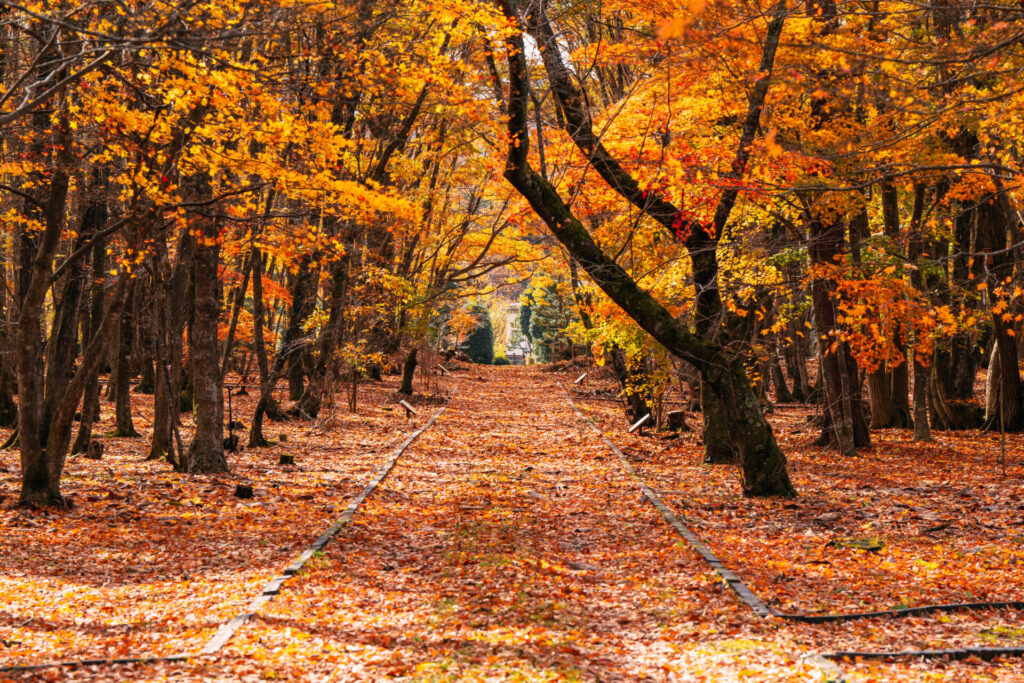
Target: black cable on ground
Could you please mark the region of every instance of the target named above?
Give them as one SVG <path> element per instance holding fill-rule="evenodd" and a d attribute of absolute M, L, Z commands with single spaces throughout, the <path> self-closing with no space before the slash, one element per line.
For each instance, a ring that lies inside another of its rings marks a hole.
<path fill-rule="evenodd" d="M 184 661 L 195 657 L 195 655 L 186 655 L 128 657 L 122 658 L 64 661 L 36 664 L 5 666 L 0 666 L 0 672 L 14 672 L 40 670 L 50 668 L 76 668 L 105 665 L 145 664 L 150 663 Z"/>
<path fill-rule="evenodd" d="M 743 603 L 759 616 L 776 618 L 799 623 L 839 623 L 871 618 L 900 618 L 931 613 L 986 610 L 991 609 L 1024 609 L 1024 601 L 1005 601 L 945 604 L 858 613 L 813 615 L 785 613 L 767 605 L 696 536 L 664 503 L 655 491 L 644 483 L 619 447 L 613 442 L 577 406 L 566 390 L 567 399 L 571 407 L 616 455 L 628 473 L 639 485 L 644 495 L 662 516 L 716 572 Z M 859 658 L 882 659 L 909 658 L 941 658 L 964 659 L 975 657 L 986 659 L 1008 656 L 1024 656 L 1024 647 L 968 647 L 964 648 L 924 650 L 821 653 L 817 656 L 832 660 L 842 660 Z M 565 387 L 558 381 L 557 385 L 565 391 Z"/>
<path fill-rule="evenodd" d="M 1024 601 L 997 601 L 991 602 L 951 603 L 857 613 L 844 613 L 813 615 L 786 613 L 770 608 L 774 616 L 787 620 L 803 623 L 837 623 L 872 618 L 899 618 L 934 613 L 945 613 L 967 611 L 978 611 L 992 609 L 1024 609 Z"/>
<path fill-rule="evenodd" d="M 1024 656 L 1024 647 L 966 647 L 962 648 L 920 650 L 886 651 L 845 651 L 821 654 L 820 656 L 833 660 L 854 660 L 858 659 L 885 660 L 915 658 L 927 659 L 944 658 L 956 660 L 973 659 L 992 660 L 1012 656 Z"/>
<path fill-rule="evenodd" d="M 70 668 L 106 665 L 120 665 L 183 661 L 212 655 L 219 651 L 262 607 L 280 593 L 283 584 L 301 570 L 317 552 L 322 550 L 329 542 L 350 524 L 357 509 L 388 476 L 405 450 L 446 411 L 444 406 L 421 427 L 408 436 L 392 453 L 388 460 L 377 470 L 374 477 L 350 503 L 335 522 L 329 527 L 283 571 L 281 575 L 267 582 L 259 595 L 247 606 L 246 611 L 225 622 L 199 652 L 166 656 L 144 656 L 102 659 L 79 660 L 26 665 L 0 666 L 0 672 L 17 672 L 59 667 Z"/>

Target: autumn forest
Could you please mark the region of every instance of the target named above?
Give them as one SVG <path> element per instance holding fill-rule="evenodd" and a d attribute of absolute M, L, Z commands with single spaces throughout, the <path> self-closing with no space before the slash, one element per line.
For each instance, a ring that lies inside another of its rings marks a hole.
<path fill-rule="evenodd" d="M 445 0 L 0 0 L 0 680 L 1016 681 L 1024 679 L 1024 173 L 1024 4 L 1007 0 Z"/>

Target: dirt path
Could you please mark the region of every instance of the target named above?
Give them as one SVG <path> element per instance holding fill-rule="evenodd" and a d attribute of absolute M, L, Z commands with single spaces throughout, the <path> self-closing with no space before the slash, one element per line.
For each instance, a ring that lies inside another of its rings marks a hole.
<path fill-rule="evenodd" d="M 273 603 L 225 651 L 229 658 L 257 660 L 286 671 L 299 648 L 309 660 L 308 678 L 331 677 L 336 679 L 408 677 L 436 680 L 475 678 L 618 680 L 716 678 L 737 663 L 736 647 L 775 670 L 793 665 L 776 645 L 749 640 L 751 620 L 644 500 L 615 457 L 574 415 L 551 375 L 527 368 L 496 370 L 474 368 L 452 382 L 453 399 L 446 413 L 403 457 L 387 481 L 360 512 L 350 533 L 330 546 L 323 557 Z"/>
<path fill-rule="evenodd" d="M 173 663 L 51 669 L 17 675 L 19 679 L 74 680 L 538 680 L 637 681 L 830 680 L 806 655 L 840 648 L 865 650 L 936 647 L 931 635 L 983 629 L 992 634 L 1011 633 L 1012 614 L 959 615 L 814 626 L 759 619 L 723 586 L 646 500 L 617 457 L 572 410 L 555 375 L 535 368 L 470 367 L 443 381 L 451 399 L 444 414 L 405 451 L 386 480 L 357 511 L 352 523 L 214 656 Z M 170 601 L 179 620 L 206 624 L 186 645 L 164 644 L 171 652 L 194 651 L 221 623 L 251 601 L 259 588 L 337 517 L 338 510 L 377 472 L 389 448 L 436 414 L 437 406 L 425 404 L 409 423 L 389 407 L 390 388 L 379 387 L 374 404 L 318 437 L 306 428 L 283 444 L 293 449 L 315 437 L 333 444 L 308 444 L 294 473 L 275 470 L 267 453 L 248 453 L 234 465 L 262 486 L 255 504 L 230 497 L 228 482 L 188 481 L 188 503 L 203 503 L 196 533 L 207 545 L 191 546 L 150 539 L 152 547 L 182 553 L 197 565 L 229 550 L 232 563 L 210 590 L 192 580 L 181 582 L 193 594 Z M 769 544 L 759 526 L 783 518 L 795 505 L 740 499 L 734 470 L 703 468 L 693 434 L 671 442 L 626 435 L 621 414 L 607 402 L 582 407 L 623 450 L 634 468 L 744 577 L 787 578 L 778 565 L 783 549 Z M 976 680 L 974 663 L 910 662 L 899 664 L 843 663 L 846 680 L 916 680 L 936 673 L 950 680 Z M 805 492 L 795 512 L 817 515 L 830 489 L 817 489 L 807 460 L 794 459 L 794 472 Z M 52 659 L 111 653 L 98 639 L 71 641 L 54 628 Z M 70 615 L 120 606 L 105 595 L 58 607 Z M 153 630 L 144 622 L 131 630 L 122 651 L 143 654 Z M 1020 680 L 1018 658 L 983 672 L 984 680 Z M 86 497 L 75 515 L 102 515 L 105 499 Z M 7 604 L 10 618 L 40 611 L 38 604 Z M 245 535 L 208 532 L 220 519 Z M 122 601 L 127 610 L 148 594 L 136 590 Z M 203 494 L 214 483 L 221 497 Z"/>
<path fill-rule="evenodd" d="M 332 542 L 214 656 L 178 663 L 47 671 L 74 680 L 461 680 L 808 680 L 820 679 L 818 670 L 797 656 L 807 651 L 788 632 L 753 616 L 716 578 L 646 501 L 615 455 L 574 413 L 554 375 L 534 368 L 473 367 L 446 380 L 452 398 L 444 414 L 403 454 L 387 479 L 359 509 L 350 528 Z M 289 532 L 316 536 L 325 522 L 311 517 L 288 524 Z M 235 613 L 253 597 L 251 589 L 223 596 Z M 438 408 L 426 405 L 405 432 L 423 424 Z M 329 498 L 347 493 L 335 487 L 321 492 Z"/>

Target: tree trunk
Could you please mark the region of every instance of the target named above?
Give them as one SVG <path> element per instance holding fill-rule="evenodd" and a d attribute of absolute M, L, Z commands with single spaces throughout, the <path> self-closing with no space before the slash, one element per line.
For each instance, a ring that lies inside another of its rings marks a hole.
<path fill-rule="evenodd" d="M 871 416 L 870 429 L 882 429 L 894 426 L 895 418 L 895 408 L 892 393 L 892 377 L 883 365 L 868 375 L 868 390 Z"/>
<path fill-rule="evenodd" d="M 8 300 L 8 289 L 4 286 L 0 291 L 0 323 L 3 327 L 0 331 L 0 427 L 16 427 L 17 421 L 18 407 L 13 398 L 15 379 L 12 373 L 12 361 L 11 344 L 13 340 L 12 327 L 12 302 Z M 0 266 L 0 278 L 4 282 L 8 282 L 7 260 L 1 258 L 4 262 Z"/>
<path fill-rule="evenodd" d="M 253 284 L 253 342 L 260 378 L 260 393 L 251 423 L 247 447 L 252 448 L 265 447 L 269 445 L 262 432 L 262 424 L 267 402 L 274 401 L 269 389 L 269 368 L 264 337 L 264 306 L 262 282 L 263 268 L 262 253 L 253 245 L 250 258 Z"/>
<path fill-rule="evenodd" d="M 289 400 L 294 401 L 301 401 L 304 392 L 305 382 L 305 371 L 304 367 L 306 358 L 306 348 L 304 345 L 297 349 L 290 355 L 286 373 L 287 377 L 289 393 Z"/>
<path fill-rule="evenodd" d="M 922 345 L 922 340 L 916 338 L 914 350 L 908 354 L 908 363 L 912 357 L 914 370 L 913 397 L 914 415 L 913 419 L 914 433 L 914 441 L 928 442 L 932 440 L 930 432 L 928 406 L 930 374 L 926 363 L 934 364 L 933 352 L 926 358 L 919 359 L 919 349 Z M 923 297 L 926 296 L 922 271 L 924 264 L 918 262 L 924 253 L 924 241 L 921 231 L 927 189 L 926 185 L 918 183 L 914 187 L 914 198 L 912 214 L 908 237 L 908 260 L 916 266 L 910 272 L 910 283 Z"/>
<path fill-rule="evenodd" d="M 264 328 L 265 310 L 262 285 L 263 263 L 261 252 L 254 246 L 252 258 L 254 338 L 254 345 L 260 377 L 260 394 L 251 423 L 248 444 L 249 448 L 264 447 L 269 445 L 262 432 L 263 417 L 267 415 L 273 419 L 275 415 L 284 416 L 273 396 L 273 391 L 276 380 L 284 361 L 283 351 L 276 356 L 273 372 L 269 367 L 264 338 Z M 287 331 L 285 342 L 287 345 Z"/>
<path fill-rule="evenodd" d="M 792 403 L 794 400 L 794 394 L 790 391 L 783 373 L 779 358 L 777 339 L 773 338 L 769 348 L 769 371 L 772 384 L 773 384 L 776 403 Z"/>
<path fill-rule="evenodd" d="M 328 320 L 321 331 L 317 346 L 317 355 L 305 389 L 298 405 L 299 411 L 309 417 L 314 418 L 318 415 L 326 397 L 329 398 L 334 372 L 334 354 L 340 338 L 348 286 L 348 259 L 346 255 L 333 264 L 331 270 L 331 286 L 328 304 L 329 308 Z"/>
<path fill-rule="evenodd" d="M 275 362 L 279 359 L 286 364 L 289 389 L 289 400 L 299 401 L 303 393 L 305 370 L 305 357 L 308 345 L 302 334 L 302 324 L 312 311 L 318 279 L 318 274 L 310 272 L 312 265 L 312 256 L 306 253 L 301 259 L 297 275 L 293 280 L 291 288 L 292 302 L 288 325 L 282 345 Z"/>
<path fill-rule="evenodd" d="M 135 393 L 151 395 L 155 392 L 156 384 L 155 361 L 155 336 L 153 326 L 153 311 L 154 293 L 150 288 L 144 287 L 142 282 L 137 282 L 135 288 L 135 300 L 138 306 L 134 315 L 138 331 L 136 341 L 140 366 L 140 380 L 134 389 Z"/>
<path fill-rule="evenodd" d="M 410 349 L 403 365 L 402 378 L 400 387 L 398 392 L 407 395 L 413 395 L 413 385 L 414 375 L 417 365 L 417 346 Z"/>
<path fill-rule="evenodd" d="M 631 425 L 649 413 L 653 414 L 653 410 L 644 399 L 643 395 L 633 388 L 642 384 L 646 378 L 646 374 L 643 369 L 639 369 L 629 363 L 623 350 L 617 345 L 613 345 L 608 354 L 613 372 L 619 382 L 621 389 L 621 395 L 624 401 L 623 405 L 627 419 Z"/>
<path fill-rule="evenodd" d="M 836 283 L 820 277 L 812 280 L 812 297 L 819 348 L 819 380 L 822 384 L 826 421 L 823 427 L 822 441 L 846 455 L 855 455 L 857 447 L 867 446 L 869 442 L 868 430 L 862 411 L 858 373 L 847 344 L 833 337 L 836 329 L 836 315 L 832 298 Z M 811 245 L 809 249 L 812 263 L 822 265 L 833 263 L 842 250 L 843 231 L 841 224 L 825 225 L 817 218 L 811 218 L 809 224 Z"/>
<path fill-rule="evenodd" d="M 928 389 L 929 375 L 928 368 L 915 358 L 914 363 L 914 384 L 913 388 L 914 410 L 914 432 L 913 441 L 918 442 L 929 442 L 933 440 L 930 431 L 928 415 Z"/>
<path fill-rule="evenodd" d="M 893 408 L 893 420 L 892 427 L 901 428 L 909 428 L 913 425 L 909 401 L 910 389 L 909 369 L 911 362 L 909 358 L 907 345 L 898 337 L 894 342 L 904 355 L 904 361 L 890 371 L 891 388 L 890 392 Z"/>
<path fill-rule="evenodd" d="M 121 317 L 117 339 L 116 377 L 115 400 L 115 417 L 116 423 L 113 435 L 117 437 L 139 437 L 140 435 L 134 427 L 132 415 L 130 381 L 131 377 L 130 364 L 130 352 L 134 328 L 131 312 L 132 306 L 127 306 Z"/>
<path fill-rule="evenodd" d="M 551 232 L 606 294 L 669 352 L 692 363 L 701 373 L 705 386 L 714 392 L 726 412 L 732 440 L 742 466 L 744 494 L 754 496 L 794 496 L 795 492 L 789 478 L 785 459 L 753 393 L 742 359 L 693 334 L 647 292 L 640 289 L 626 271 L 603 252 L 548 180 L 534 171 L 529 164 L 529 129 L 527 124 L 528 72 L 522 35 L 513 33 L 506 38 L 510 85 L 507 111 L 508 151 L 504 176 L 529 203 Z M 519 20 L 510 4 L 505 3 L 502 8 L 510 20 Z"/>
<path fill-rule="evenodd" d="M 221 362 L 221 375 L 226 378 L 234 343 L 238 321 L 245 299 L 248 288 L 252 266 L 252 253 L 244 262 L 241 285 L 235 287 L 230 321 L 225 342 Z"/>
<path fill-rule="evenodd" d="M 91 251 L 91 284 L 89 307 L 83 318 L 82 331 L 83 348 L 96 332 L 104 314 L 104 308 L 106 268 L 106 239 L 97 236 Z M 99 400 L 100 390 L 98 372 L 89 379 L 85 388 L 78 434 L 76 438 L 71 452 L 75 454 L 87 452 L 91 443 L 93 426 L 102 413 Z M 101 228 L 108 220 L 108 210 L 105 184 L 101 182 L 90 199 L 90 206 L 83 219 L 83 231 L 90 233 Z M 87 222 L 94 225 L 93 230 L 85 231 L 84 226 Z"/>
<path fill-rule="evenodd" d="M 985 424 L 995 424 L 998 428 L 999 410 L 999 391 L 1002 372 L 998 340 L 993 345 L 987 371 L 986 380 L 985 413 Z"/>
<path fill-rule="evenodd" d="M 220 359 L 218 339 L 218 324 L 220 316 L 220 304 L 218 270 L 220 247 L 217 241 L 217 224 L 213 219 L 199 218 L 203 238 L 196 247 L 193 280 L 193 317 L 189 329 L 189 357 L 196 402 L 196 430 L 185 457 L 184 470 L 190 473 L 221 473 L 229 471 L 224 452 L 223 429 L 223 380 L 220 370 Z M 204 176 L 195 179 L 199 187 L 198 195 L 209 196 L 209 179 Z"/>
<path fill-rule="evenodd" d="M 182 338 L 190 310 L 188 292 L 188 275 L 195 247 L 195 240 L 185 235 L 179 241 L 173 269 L 167 261 L 165 244 L 161 243 L 161 252 L 153 261 L 153 291 L 157 342 L 155 363 L 157 367 L 154 400 L 154 412 L 153 429 L 148 460 L 166 458 L 178 469 L 185 465 L 174 457 L 174 430 L 179 421 L 181 405 L 183 350 Z M 186 302 L 186 305 L 175 305 L 171 302 Z"/>

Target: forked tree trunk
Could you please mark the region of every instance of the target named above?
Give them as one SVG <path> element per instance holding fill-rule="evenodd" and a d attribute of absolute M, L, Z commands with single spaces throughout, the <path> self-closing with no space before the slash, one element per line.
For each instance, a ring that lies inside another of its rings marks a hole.
<path fill-rule="evenodd" d="M 78 309 L 77 295 L 68 297 L 68 289 L 79 276 L 76 271 L 69 274 L 59 308 L 55 312 L 55 325 L 59 325 L 51 336 L 51 345 L 52 374 L 44 376 L 41 338 L 44 305 L 63 226 L 69 179 L 66 169 L 70 166 L 69 153 L 70 143 L 66 121 L 56 124 L 59 162 L 49 177 L 49 195 L 44 205 L 43 228 L 36 251 L 27 271 L 18 275 L 24 286 L 19 312 L 15 346 L 19 387 L 19 443 L 22 471 L 21 503 L 28 505 L 66 505 L 60 489 L 60 481 L 71 442 L 73 419 L 89 379 L 98 369 L 112 329 L 119 319 L 127 294 L 128 276 L 124 273 L 120 276 L 107 314 L 85 349 L 77 369 L 71 372 L 76 355 L 72 350 L 77 324 L 70 309 L 60 310 L 65 304 Z"/>
<path fill-rule="evenodd" d="M 274 368 L 270 369 L 263 337 L 265 324 L 265 307 L 263 297 L 263 258 L 261 252 L 253 246 L 253 267 L 252 272 L 253 288 L 254 345 L 260 377 L 260 394 L 251 423 L 248 444 L 249 448 L 264 447 L 269 445 L 262 432 L 263 420 L 265 415 L 273 419 L 282 419 L 286 417 L 273 397 L 273 389 L 285 360 L 284 350 L 288 343 L 289 332 L 286 333 L 282 350 L 275 359 Z"/>
<path fill-rule="evenodd" d="M 147 460 L 166 458 L 178 469 L 184 464 L 174 457 L 174 430 L 178 423 L 181 405 L 183 350 L 182 337 L 191 306 L 187 305 L 188 276 L 196 241 L 185 235 L 178 243 L 173 269 L 167 261 L 165 244 L 153 263 L 154 280 L 152 289 L 154 296 L 154 312 L 157 342 L 156 349 L 156 378 L 154 398 L 154 419 L 150 450 Z M 186 305 L 176 305 L 175 302 L 185 302 Z"/>
<path fill-rule="evenodd" d="M 526 24 L 542 56 L 549 84 L 567 133 L 596 171 L 614 191 L 659 223 L 675 238 L 685 243 L 691 260 L 696 294 L 697 333 L 712 343 L 716 341 L 721 303 L 718 287 L 717 245 L 738 196 L 737 187 L 728 187 L 722 194 L 709 227 L 692 220 L 682 221 L 683 211 L 655 193 L 644 191 L 636 180 L 606 149 L 595 131 L 585 95 L 578 87 L 576 77 L 566 63 L 548 15 L 546 2 L 529 3 L 526 12 Z M 775 7 L 764 38 L 758 77 L 748 97 L 748 103 L 735 156 L 726 178 L 740 180 L 748 162 L 771 78 L 776 52 L 785 21 L 786 3 L 780 2 Z M 726 463 L 735 462 L 736 450 L 728 437 L 729 427 L 721 422 L 729 407 L 714 405 L 719 398 L 717 391 L 702 391 L 705 453 L 705 462 Z M 502 0 L 498 3 L 509 19 L 519 23 L 519 17 L 513 3 Z M 529 81 L 525 72 L 521 78 L 524 101 L 529 96 Z M 515 135 L 527 131 L 514 131 L 510 120 L 509 132 Z M 518 66 L 510 61 L 510 69 Z"/>
<path fill-rule="evenodd" d="M 711 391 L 720 402 L 730 429 L 731 442 L 737 453 L 742 467 L 744 494 L 754 496 L 792 496 L 796 494 L 789 478 L 785 459 L 753 393 L 742 359 L 693 334 L 647 292 L 641 289 L 621 266 L 605 255 L 550 182 L 530 167 L 527 104 L 530 91 L 523 36 L 517 33 L 505 37 L 509 71 L 509 98 L 507 110 L 508 152 L 504 176 L 528 202 L 536 214 L 603 291 L 648 333 L 671 353 L 691 363 L 700 371 L 705 389 Z M 783 3 L 772 25 L 772 36 L 777 40 L 785 7 Z M 500 3 L 502 10 L 511 21 L 519 21 L 516 12 L 508 1 Z M 756 124 L 760 111 L 758 106 L 749 117 Z"/>
<path fill-rule="evenodd" d="M 527 200 L 549 229 L 606 294 L 671 353 L 692 363 L 700 371 L 705 391 L 714 391 L 730 429 L 731 442 L 738 454 L 742 468 L 744 494 L 754 496 L 794 496 L 795 492 L 789 478 L 785 459 L 753 393 L 741 358 L 731 355 L 721 348 L 696 337 L 647 292 L 642 290 L 620 266 L 605 255 L 549 182 L 530 168 L 527 158 L 528 140 L 525 105 L 528 90 L 523 42 L 521 36 L 511 36 L 508 49 L 511 77 L 509 128 L 512 140 L 504 176 Z"/>
<path fill-rule="evenodd" d="M 847 343 L 834 338 L 836 327 L 836 314 L 832 297 L 835 287 L 834 281 L 817 276 L 811 284 L 815 323 L 819 347 L 819 380 L 822 386 L 825 422 L 820 443 L 831 446 L 845 455 L 856 455 L 856 448 L 869 445 L 869 435 L 861 404 L 859 379 L 856 366 Z M 817 218 L 811 218 L 809 222 L 810 244 L 810 255 L 813 265 L 828 266 L 842 252 L 843 230 L 841 224 L 825 225 Z"/>

